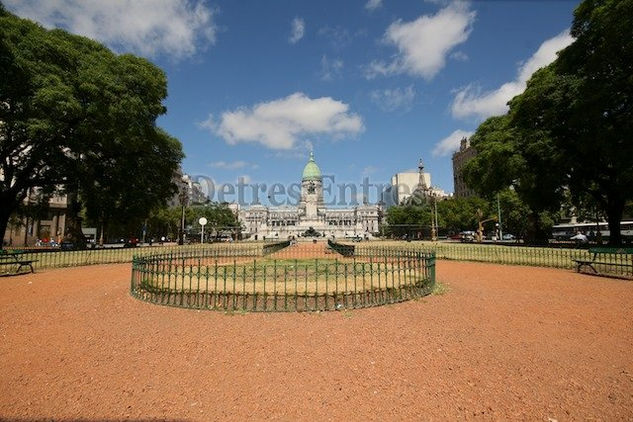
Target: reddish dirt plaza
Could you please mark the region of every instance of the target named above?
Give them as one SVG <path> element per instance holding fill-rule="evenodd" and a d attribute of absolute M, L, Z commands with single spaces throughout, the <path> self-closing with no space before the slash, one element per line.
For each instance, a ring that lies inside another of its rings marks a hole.
<path fill-rule="evenodd" d="M 563 420 L 633 420 L 633 282 L 579 275 L 562 270 L 439 261 L 437 278 L 449 288 L 447 293 L 396 305 L 348 312 L 228 315 L 216 312 L 175 309 L 140 302 L 129 295 L 130 264 L 50 270 L 34 274 L 0 279 L 0 419 L 104 420 L 141 419 L 192 420 L 246 419 L 425 420 L 464 419 Z"/>

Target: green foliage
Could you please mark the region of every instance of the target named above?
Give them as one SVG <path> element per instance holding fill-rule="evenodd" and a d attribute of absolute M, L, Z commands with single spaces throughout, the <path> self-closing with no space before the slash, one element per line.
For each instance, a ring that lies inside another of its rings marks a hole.
<path fill-rule="evenodd" d="M 159 129 L 151 138 L 152 148 L 144 148 L 144 142 L 140 142 L 127 154 L 115 154 L 106 161 L 95 160 L 85 166 L 86 182 L 80 186 L 82 199 L 89 219 L 95 222 L 97 226 L 122 227 L 128 227 L 127 233 L 118 233 L 123 236 L 137 233 L 151 209 L 162 207 L 165 199 L 175 193 L 171 181 L 173 170 L 178 167 L 182 155 L 180 143 Z M 113 235 L 117 233 L 108 231 Z"/>
<path fill-rule="evenodd" d="M 0 232 L 4 231 L 8 218 L 34 186 L 48 190 L 62 185 L 71 202 L 67 225 L 74 229 L 77 242 L 83 240 L 78 223 L 78 216 L 84 205 L 88 216 L 104 225 L 113 222 L 139 220 L 172 193 L 171 178 L 183 156 L 180 143 L 155 126 L 156 118 L 165 112 L 162 101 L 167 95 L 165 74 L 147 60 L 129 55 L 118 56 L 97 42 L 59 30 L 46 30 L 27 20 L 18 18 L 3 10 L 0 14 L 0 114 L 0 170 L 5 176 L 0 183 L 0 201 L 3 205 L 0 215 Z"/>
<path fill-rule="evenodd" d="M 621 243 L 619 224 L 627 201 L 633 200 L 633 144 L 630 139 L 633 126 L 633 38 L 622 34 L 633 34 L 633 0 L 608 0 L 604 1 L 586 0 L 576 9 L 572 32 L 576 41 L 559 53 L 559 58 L 547 68 L 539 71 L 532 77 L 524 94 L 512 100 L 511 109 L 514 125 L 524 134 L 541 136 L 547 140 L 542 146 L 553 159 L 556 165 L 550 175 L 558 178 L 559 184 L 567 186 L 575 205 L 588 204 L 587 197 L 608 219 L 611 233 L 610 243 Z"/>
<path fill-rule="evenodd" d="M 440 228 L 444 229 L 449 233 L 458 233 L 462 231 L 473 231 L 477 229 L 478 223 L 478 211 L 479 209 L 486 220 L 491 214 L 491 208 L 489 202 L 479 197 L 470 197 L 468 198 L 454 198 L 438 201 L 438 223 Z"/>
<path fill-rule="evenodd" d="M 204 205 L 191 207 L 194 217 L 190 224 L 195 226 L 196 224 L 200 228 L 197 222 L 200 217 L 205 217 L 208 222 L 204 230 L 213 230 L 235 228 L 239 227 L 239 223 L 235 214 L 229 209 L 228 204 L 224 203 L 220 204 L 216 203 L 212 203 Z"/>
<path fill-rule="evenodd" d="M 552 153 L 551 148 L 547 147 L 548 138 L 534 131 L 522 131 L 515 127 L 512 120 L 514 116 L 510 115 L 491 117 L 481 124 L 471 139 L 471 143 L 477 151 L 477 155 L 467 163 L 464 169 L 464 177 L 467 183 L 482 196 L 495 203 L 499 193 L 507 192 L 502 195 L 503 201 L 502 214 L 506 214 L 503 209 L 507 207 L 509 217 L 507 225 L 502 221 L 505 231 L 524 237 L 528 243 L 547 243 L 549 225 L 543 217 L 560 209 L 563 189 L 560 181 L 561 175 L 555 170 L 559 167 L 556 161 L 558 156 Z"/>
<path fill-rule="evenodd" d="M 604 215 L 608 219 L 611 233 L 610 242 L 617 244 L 621 242 L 619 224 L 627 201 L 633 200 L 633 143 L 630 139 L 633 126 L 633 38 L 622 34 L 633 34 L 633 0 L 584 0 L 576 10 L 572 30 L 575 41 L 561 52 L 557 60 L 534 74 L 528 82 L 525 92 L 511 100 L 508 115 L 490 118 L 479 127 L 471 141 L 479 155 L 469 162 L 464 171 L 465 180 L 481 195 L 489 198 L 505 188 L 512 187 L 529 209 L 527 238 L 536 241 L 544 241 L 546 226 L 566 202 L 571 202 L 578 214 Z"/>
<path fill-rule="evenodd" d="M 481 212 L 483 219 L 487 219 L 496 213 L 487 200 L 477 197 L 453 198 L 437 201 L 438 224 L 443 233 L 457 233 L 467 230 L 473 231 L 477 229 L 479 212 Z M 425 236 L 429 235 L 432 224 L 432 214 L 434 210 L 434 202 L 428 203 L 424 202 L 423 205 L 406 205 L 394 206 L 388 209 L 386 215 L 387 226 L 385 234 L 400 237 L 406 234 L 411 235 L 424 234 Z"/>
<path fill-rule="evenodd" d="M 482 197 L 491 199 L 501 190 L 513 185 L 526 170 L 525 161 L 518 150 L 516 137 L 509 125 L 509 116 L 496 116 L 488 119 L 479 126 L 476 132 L 471 138 L 471 146 L 477 150 L 477 155 L 467 162 L 463 170 L 463 176 L 466 183 L 470 186 Z"/>
<path fill-rule="evenodd" d="M 205 227 L 205 232 L 215 235 L 218 230 L 230 230 L 234 228 L 239 228 L 239 221 L 233 212 L 229 209 L 227 204 L 210 203 L 205 205 L 190 206 L 185 208 L 185 226 L 190 232 L 199 233 L 202 227 L 198 224 L 199 218 L 203 217 L 207 218 L 208 223 Z M 147 221 L 147 225 L 148 229 L 147 236 L 158 238 L 162 236 L 166 236 L 172 239 L 178 239 L 181 224 L 182 212 L 182 206 L 176 206 L 174 207 L 160 207 L 153 210 Z"/>
<path fill-rule="evenodd" d="M 420 205 L 414 205 L 410 204 L 406 205 L 393 206 L 387 210 L 385 219 L 387 223 L 385 234 L 398 237 L 405 235 L 412 235 L 422 232 L 423 227 L 430 227 L 431 223 L 431 210 L 430 206 L 426 204 Z"/>
<path fill-rule="evenodd" d="M 394 206 L 388 209 L 386 216 L 387 224 L 394 225 L 399 225 L 403 224 L 414 225 L 427 225 L 431 223 L 430 207 L 427 205 L 422 206 L 410 205 L 401 205 L 399 206 Z"/>

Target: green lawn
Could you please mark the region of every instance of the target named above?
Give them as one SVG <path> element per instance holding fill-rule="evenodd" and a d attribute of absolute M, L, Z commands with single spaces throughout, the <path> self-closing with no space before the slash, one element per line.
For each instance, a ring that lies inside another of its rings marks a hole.
<path fill-rule="evenodd" d="M 422 267 L 396 263 L 370 263 L 364 260 L 342 259 L 284 259 L 276 260 L 264 258 L 260 259 L 242 259 L 236 262 L 218 261 L 214 263 L 206 261 L 206 265 L 162 265 L 142 271 L 142 284 L 147 288 L 176 291 L 244 293 L 292 294 L 347 293 L 391 288 L 395 289 L 411 285 L 426 278 Z"/>
<path fill-rule="evenodd" d="M 349 244 L 356 246 L 356 254 L 360 256 L 371 255 L 382 249 L 413 250 L 427 252 L 435 252 L 438 259 L 485 262 L 505 264 L 538 266 L 574 269 L 573 259 L 591 259 L 591 256 L 587 250 L 583 249 L 553 248 L 517 246 L 469 244 L 455 243 L 430 242 L 382 241 L 374 242 Z"/>

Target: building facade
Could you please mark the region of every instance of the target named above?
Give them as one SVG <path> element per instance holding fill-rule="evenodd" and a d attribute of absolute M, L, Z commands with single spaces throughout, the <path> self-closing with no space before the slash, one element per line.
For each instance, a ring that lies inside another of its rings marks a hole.
<path fill-rule="evenodd" d="M 186 205 L 204 204 L 210 200 L 204 193 L 199 183 L 195 182 L 192 177 L 182 172 L 182 170 L 177 170 L 172 178 L 172 182 L 177 186 L 178 190 L 167 202 L 167 207 L 172 207 Z"/>
<path fill-rule="evenodd" d="M 468 138 L 463 138 L 460 142 L 460 149 L 454 153 L 452 158 L 454 181 L 454 193 L 455 197 L 462 198 L 470 197 L 475 195 L 475 192 L 465 183 L 462 175 L 462 171 L 467 162 L 476 155 L 476 150 L 471 146 Z"/>
<path fill-rule="evenodd" d="M 68 206 L 67 195 L 53 195 L 48 200 L 47 207 L 39 217 L 31 217 L 27 216 L 19 217 L 16 215 L 12 216 L 7 227 L 3 237 L 3 245 L 10 246 L 34 246 L 40 244 L 48 244 L 52 241 L 59 243 L 63 240 L 65 234 L 66 224 L 66 217 Z M 36 189 L 28 195 L 24 202 L 25 205 L 34 204 L 38 201 L 38 194 Z"/>
<path fill-rule="evenodd" d="M 418 194 L 440 198 L 448 198 L 450 195 L 440 188 L 432 186 L 430 173 L 424 171 L 422 159 L 419 160 L 417 172 L 413 171 L 396 173 L 391 179 L 390 184 L 383 193 L 382 200 L 386 207 L 403 204 L 408 199 L 418 190 Z"/>
<path fill-rule="evenodd" d="M 257 205 L 237 210 L 238 218 L 243 228 L 242 234 L 244 238 L 255 240 L 296 238 L 316 232 L 320 236 L 340 238 L 362 237 L 370 238 L 377 234 L 382 217 L 382 206 L 365 204 L 349 208 L 326 208 L 323 197 L 323 179 L 322 174 L 311 152 L 309 160 L 303 171 L 301 182 L 301 192 L 298 206 L 267 207 L 262 205 Z"/>

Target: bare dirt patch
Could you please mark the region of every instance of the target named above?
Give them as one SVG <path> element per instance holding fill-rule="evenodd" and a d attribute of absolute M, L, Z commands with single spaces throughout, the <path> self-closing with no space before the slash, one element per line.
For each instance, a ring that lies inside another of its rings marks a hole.
<path fill-rule="evenodd" d="M 254 314 L 238 315 L 167 308 L 141 302 L 129 296 L 130 264 L 52 270 L 0 280 L 0 419 L 166 419 L 170 420 L 319 419 L 358 420 L 412 419 L 417 420 L 446 419 L 629 420 L 633 418 L 633 282 L 579 275 L 563 270 L 440 261 L 436 273 L 448 292 L 411 302 L 371 309 L 313 314 Z"/>

